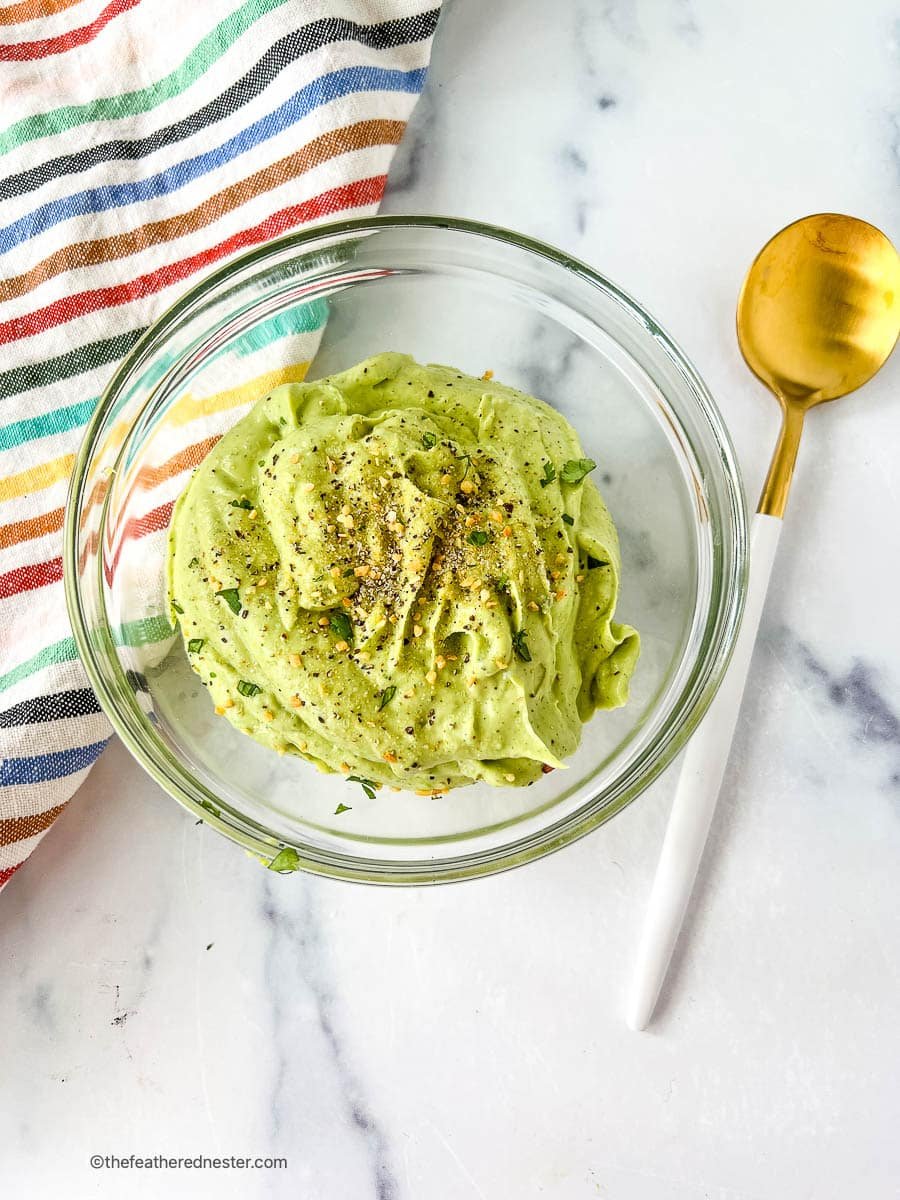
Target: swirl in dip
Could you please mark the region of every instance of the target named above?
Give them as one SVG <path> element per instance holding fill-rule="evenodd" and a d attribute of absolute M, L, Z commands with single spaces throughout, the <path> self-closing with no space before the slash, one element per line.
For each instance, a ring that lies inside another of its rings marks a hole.
<path fill-rule="evenodd" d="M 258 402 L 206 457 L 176 505 L 169 536 L 169 601 L 192 663 L 217 707 L 236 727 L 275 751 L 302 755 L 323 770 L 429 793 L 481 780 L 494 785 L 527 785 L 572 753 L 592 712 L 624 705 L 640 646 L 636 631 L 614 621 L 620 563 L 617 535 L 573 428 L 552 407 L 517 390 L 441 366 L 422 366 L 402 354 L 384 353 L 327 379 L 281 386 Z"/>

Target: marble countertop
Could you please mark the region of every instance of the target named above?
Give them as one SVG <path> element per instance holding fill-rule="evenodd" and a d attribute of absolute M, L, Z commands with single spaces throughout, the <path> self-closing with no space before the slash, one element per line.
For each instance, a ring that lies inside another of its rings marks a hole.
<path fill-rule="evenodd" d="M 672 771 L 612 823 L 556 856 L 506 875 L 448 888 L 393 891 L 269 874 L 178 808 L 113 744 L 54 830 L 4 892 L 0 909 L 0 1179 L 33 1197 L 298 1197 L 304 1200 L 582 1200 L 889 1200 L 900 1195 L 900 902 L 900 639 L 897 632 L 900 358 L 860 395 L 811 418 L 738 735 L 706 860 L 657 1021 L 641 1036 L 625 1029 L 622 1004 L 674 782 Z M 593 264 L 647 304 L 699 366 L 727 417 L 754 500 L 776 431 L 776 410 L 740 362 L 733 335 L 735 293 L 754 251 L 789 219 L 826 208 L 854 212 L 900 236 L 900 25 L 891 0 L 760 0 L 615 0 L 547 5 L 538 0 L 447 0 L 428 85 L 394 169 L 387 211 L 445 212 L 499 222 L 556 243 Z M 90 1154 L 286 1155 L 287 1170 L 167 1172 L 91 1170 Z"/>

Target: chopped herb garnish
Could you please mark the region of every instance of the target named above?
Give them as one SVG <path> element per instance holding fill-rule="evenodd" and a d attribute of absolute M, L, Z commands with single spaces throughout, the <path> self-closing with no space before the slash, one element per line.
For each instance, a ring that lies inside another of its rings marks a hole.
<path fill-rule="evenodd" d="M 197 638 L 189 639 L 188 646 L 188 651 L 191 653 L 197 653 L 201 650 L 205 643 L 205 639 Z"/>
<path fill-rule="evenodd" d="M 371 780 L 361 777 L 351 775 L 347 777 L 347 781 L 360 784 L 364 792 L 369 799 L 375 799 L 375 789 L 377 785 Z"/>
<path fill-rule="evenodd" d="M 352 811 L 352 806 L 348 806 L 343 804 L 344 803 L 339 803 L 335 810 L 335 815 L 339 815 L 347 811 Z"/>
<path fill-rule="evenodd" d="M 546 461 L 543 466 L 543 478 L 539 481 L 542 488 L 547 486 L 554 481 L 557 477 L 556 469 L 551 462 Z"/>
<path fill-rule="evenodd" d="M 253 505 L 246 497 L 239 500 L 232 500 L 229 505 L 232 507 L 249 511 L 253 509 Z"/>
<path fill-rule="evenodd" d="M 437 436 L 432 432 L 426 432 L 422 437 L 422 442 L 425 449 L 432 449 L 437 443 Z"/>
<path fill-rule="evenodd" d="M 332 630 L 348 643 L 352 641 L 354 636 L 353 627 L 349 618 L 344 612 L 335 612 L 330 614 L 329 619 L 329 623 Z"/>
<path fill-rule="evenodd" d="M 397 687 L 393 685 L 390 685 L 382 692 L 378 709 L 378 711 L 382 711 L 394 698 L 397 692 Z"/>
<path fill-rule="evenodd" d="M 245 697 L 253 697 L 261 693 L 262 688 L 250 681 L 244 680 L 240 680 L 237 685 L 237 689 L 240 694 Z"/>
<path fill-rule="evenodd" d="M 604 560 L 600 560 L 588 555 L 587 558 L 587 569 L 593 569 L 608 566 L 608 562 Z"/>
<path fill-rule="evenodd" d="M 459 483 L 466 479 L 471 463 L 471 455 L 467 454 L 462 454 L 454 449 L 454 456 L 460 461 L 465 461 L 466 466 L 462 476 L 461 477 Z"/>
<path fill-rule="evenodd" d="M 559 477 L 562 482 L 572 485 L 580 484 L 588 474 L 596 469 L 596 464 L 592 459 L 585 458 L 576 460 L 569 460 L 565 462 L 560 470 Z"/>
<path fill-rule="evenodd" d="M 277 855 L 268 863 L 268 869 L 274 871 L 281 873 L 287 873 L 295 871 L 299 869 L 299 856 L 296 850 L 290 847 L 286 847 L 281 849 Z"/>
<path fill-rule="evenodd" d="M 184 611 L 182 606 L 178 602 L 173 599 L 172 602 L 172 607 L 177 614 L 182 615 Z"/>
<path fill-rule="evenodd" d="M 468 541 L 472 544 L 480 547 L 486 545 L 491 539 L 490 532 L 478 530 L 474 530 L 468 534 Z"/>
<path fill-rule="evenodd" d="M 227 604 L 233 613 L 238 614 L 241 610 L 241 603 L 238 588 L 227 588 L 216 592 L 215 594 L 223 599 Z"/>
<path fill-rule="evenodd" d="M 496 589 L 502 592 L 506 591 L 509 587 L 509 580 L 506 576 L 496 579 Z"/>
<path fill-rule="evenodd" d="M 279 417 L 279 422 L 281 425 L 285 425 L 287 423 L 286 419 L 283 415 Z"/>
<path fill-rule="evenodd" d="M 574 518 L 567 513 L 563 513 L 561 518 L 564 523 L 569 526 L 574 526 Z"/>
<path fill-rule="evenodd" d="M 199 565 L 199 559 L 195 556 L 189 561 L 189 568 L 193 568 Z"/>
<path fill-rule="evenodd" d="M 531 653 L 526 641 L 526 630 L 520 630 L 513 634 L 512 641 L 513 650 L 520 659 L 526 662 L 532 661 Z"/>

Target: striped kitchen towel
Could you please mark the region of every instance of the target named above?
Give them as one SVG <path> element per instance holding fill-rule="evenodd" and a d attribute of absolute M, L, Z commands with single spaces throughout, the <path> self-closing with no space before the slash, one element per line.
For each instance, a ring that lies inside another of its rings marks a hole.
<path fill-rule="evenodd" d="M 0 337 L 4 349 L 0 372 L 0 888 L 52 823 L 103 748 L 111 732 L 78 663 L 63 600 L 61 550 L 65 490 L 80 437 L 115 363 L 193 277 L 237 252 L 308 222 L 374 212 L 383 192 L 387 169 L 424 80 L 439 9 L 413 0 L 23 0 L 0 7 Z"/>

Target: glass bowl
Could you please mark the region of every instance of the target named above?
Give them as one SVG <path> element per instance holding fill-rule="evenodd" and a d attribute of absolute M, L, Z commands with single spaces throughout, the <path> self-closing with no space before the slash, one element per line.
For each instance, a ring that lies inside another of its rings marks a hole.
<path fill-rule="evenodd" d="M 596 271 L 554 249 L 501 229 L 459 220 L 389 216 L 336 223 L 279 239 L 233 261 L 189 291 L 141 337 L 116 372 L 87 430 L 72 480 L 65 531 L 66 594 L 74 633 L 87 673 L 112 724 L 138 761 L 178 802 L 267 862 L 279 858 L 324 875 L 369 882 L 430 883 L 476 876 L 521 864 L 563 846 L 609 819 L 642 792 L 678 752 L 711 700 L 728 660 L 742 609 L 747 549 L 742 491 L 733 449 L 710 394 L 682 352 L 642 308 Z M 254 400 L 285 379 L 328 375 L 388 348 L 480 376 L 489 367 L 498 379 L 554 404 L 578 430 L 620 534 L 623 568 L 618 618 L 639 628 L 643 647 L 627 707 L 593 717 L 567 770 L 556 770 L 526 789 L 473 786 L 433 798 L 381 789 L 372 800 L 357 786 L 290 756 L 279 757 L 221 721 L 165 617 L 164 563 L 170 510 L 193 468 Z"/>

